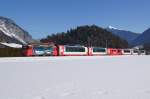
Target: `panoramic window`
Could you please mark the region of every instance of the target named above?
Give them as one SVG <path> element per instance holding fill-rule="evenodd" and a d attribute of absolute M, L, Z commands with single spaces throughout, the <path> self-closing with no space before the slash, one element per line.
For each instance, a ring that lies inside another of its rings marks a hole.
<path fill-rule="evenodd" d="M 66 47 L 66 52 L 85 52 L 85 48 L 83 47 Z"/>
<path fill-rule="evenodd" d="M 104 48 L 99 48 L 95 47 L 94 49 L 93 47 L 93 52 L 106 52 L 106 49 Z"/>

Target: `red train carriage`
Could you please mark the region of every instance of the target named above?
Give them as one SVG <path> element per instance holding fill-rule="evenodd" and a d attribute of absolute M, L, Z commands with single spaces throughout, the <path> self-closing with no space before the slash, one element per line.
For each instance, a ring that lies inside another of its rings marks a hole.
<path fill-rule="evenodd" d="M 108 55 L 122 55 L 122 50 L 120 49 L 112 48 L 108 48 L 107 51 Z"/>
<path fill-rule="evenodd" d="M 31 44 L 33 45 L 28 45 L 23 47 L 23 55 L 26 56 L 57 56 L 58 55 L 57 51 L 57 47 L 53 45 L 43 44 Z"/>
<path fill-rule="evenodd" d="M 90 56 L 94 56 L 103 55 L 107 55 L 107 48 L 95 47 L 89 47 L 88 50 L 89 51 L 88 54 Z"/>
<path fill-rule="evenodd" d="M 74 46 L 64 45 L 60 45 L 59 44 L 58 49 L 59 56 L 84 56 L 88 55 L 88 48 L 83 46 Z"/>

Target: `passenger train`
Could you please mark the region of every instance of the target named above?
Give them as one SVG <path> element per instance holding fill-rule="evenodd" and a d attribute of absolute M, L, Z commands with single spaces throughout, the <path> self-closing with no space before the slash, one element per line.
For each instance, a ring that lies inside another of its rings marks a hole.
<path fill-rule="evenodd" d="M 109 55 L 144 55 L 146 54 L 145 50 L 131 49 L 124 49 L 110 48 L 94 47 L 77 46 L 65 45 L 53 45 L 41 44 L 39 45 L 28 45 L 23 47 L 23 55 L 26 56 L 92 56 Z"/>

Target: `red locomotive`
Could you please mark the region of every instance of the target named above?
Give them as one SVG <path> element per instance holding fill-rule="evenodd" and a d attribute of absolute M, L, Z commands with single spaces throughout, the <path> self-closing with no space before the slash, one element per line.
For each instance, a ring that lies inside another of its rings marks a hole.
<path fill-rule="evenodd" d="M 56 46 L 49 44 L 32 44 L 30 45 L 24 46 L 23 49 L 23 55 L 26 56 L 58 56 L 58 54 Z"/>

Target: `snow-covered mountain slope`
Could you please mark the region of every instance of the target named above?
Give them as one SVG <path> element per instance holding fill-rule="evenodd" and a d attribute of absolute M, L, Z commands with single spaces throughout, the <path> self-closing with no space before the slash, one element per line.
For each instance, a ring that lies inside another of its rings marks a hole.
<path fill-rule="evenodd" d="M 113 27 L 113 26 L 108 26 L 109 29 L 117 29 L 117 28 Z M 118 30 L 120 30 L 118 29 Z"/>
<path fill-rule="evenodd" d="M 115 28 L 115 27 L 110 26 L 105 29 L 110 32 L 111 32 L 116 35 L 125 40 L 127 40 L 130 45 L 132 44 L 133 40 L 135 40 L 140 34 L 129 31 Z"/>
<path fill-rule="evenodd" d="M 8 36 L 1 31 L 0 32 L 0 42 L 15 43 L 22 44 L 22 43 L 14 38 L 13 38 L 9 36 Z"/>
<path fill-rule="evenodd" d="M 0 43 L 1 44 L 8 47 L 15 48 L 22 48 L 22 45 L 21 44 L 11 43 Z"/>
<path fill-rule="evenodd" d="M 150 99 L 150 81 L 149 77 L 150 73 L 150 66 L 149 62 L 150 56 L 99 56 L 89 57 L 85 56 L 81 57 L 38 57 L 6 58 L 0 58 L 0 99 Z"/>
<path fill-rule="evenodd" d="M 150 28 L 145 31 L 140 35 L 133 41 L 133 45 L 140 45 L 149 44 L 150 42 Z"/>
<path fill-rule="evenodd" d="M 7 39 L 9 41 L 5 41 L 2 36 L 1 38 L 0 36 L 0 41 L 13 43 L 16 42 L 16 41 L 22 43 L 23 44 L 27 44 L 28 42 L 32 42 L 33 40 L 31 36 L 32 35 L 28 35 L 30 34 L 17 25 L 16 24 L 15 22 L 8 18 L 2 17 L 0 17 L 0 28 L 1 34 L 2 34 L 8 37 L 8 38 L 12 38 L 14 41 L 14 42 L 10 41 Z"/>

